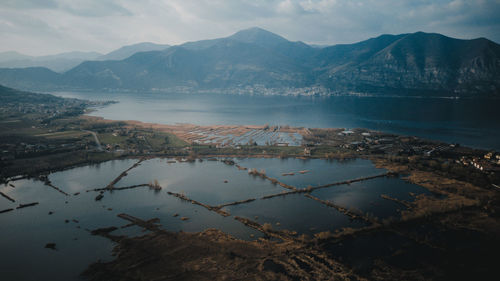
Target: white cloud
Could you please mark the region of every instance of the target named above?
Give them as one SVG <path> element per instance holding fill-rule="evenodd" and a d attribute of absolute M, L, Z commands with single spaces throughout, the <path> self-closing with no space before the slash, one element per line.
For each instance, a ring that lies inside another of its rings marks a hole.
<path fill-rule="evenodd" d="M 500 0 L 440 0 L 436 1 L 356 0 L 174 0 L 88 0 L 84 1 L 68 0 L 3 0 L 0 4 L 0 30 L 2 37 L 0 51 L 13 50 L 36 55 L 75 50 L 107 52 L 123 45 L 144 41 L 173 44 L 196 40 L 227 36 L 241 29 L 257 26 L 270 30 L 294 41 L 299 40 L 312 43 L 328 44 L 356 42 L 385 33 L 403 33 L 419 31 L 436 32 L 455 37 L 464 38 L 487 37 L 500 43 L 500 19 Z"/>

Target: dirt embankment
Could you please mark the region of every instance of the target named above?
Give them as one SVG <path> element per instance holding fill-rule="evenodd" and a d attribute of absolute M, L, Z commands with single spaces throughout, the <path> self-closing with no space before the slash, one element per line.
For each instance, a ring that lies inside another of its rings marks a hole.
<path fill-rule="evenodd" d="M 414 202 L 401 202 L 410 207 L 408 209 L 401 212 L 401 220 L 406 221 L 439 214 L 454 212 L 470 208 L 480 209 L 487 213 L 497 212 L 498 208 L 497 203 L 499 199 L 499 195 L 497 191 L 476 186 L 470 183 L 454 179 L 447 178 L 435 173 L 411 169 L 405 165 L 401 165 L 378 158 L 372 160 L 375 164 L 377 168 L 384 168 L 390 171 L 408 175 L 403 178 L 409 182 L 422 186 L 434 194 L 432 195 L 421 194 L 415 196 Z M 476 226 L 475 228 L 487 229 L 489 225 L 485 224 L 480 227 Z M 493 225 L 499 225 L 497 220 Z"/>
<path fill-rule="evenodd" d="M 363 280 L 349 269 L 330 259 L 325 255 L 295 243 L 277 243 L 266 240 L 250 241 L 238 240 L 218 230 L 210 229 L 200 233 L 189 233 L 157 232 L 136 238 L 118 238 L 119 245 L 115 248 L 118 258 L 114 261 L 106 263 L 99 262 L 90 266 L 82 275 L 91 280 L 240 280 Z"/>

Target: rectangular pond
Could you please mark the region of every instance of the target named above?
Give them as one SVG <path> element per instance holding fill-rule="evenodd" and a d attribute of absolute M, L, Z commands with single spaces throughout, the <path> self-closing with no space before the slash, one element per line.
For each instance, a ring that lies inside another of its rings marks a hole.
<path fill-rule="evenodd" d="M 308 186 L 314 186 L 328 184 L 358 178 L 383 174 L 387 170 L 375 168 L 371 161 L 364 159 L 356 159 L 340 161 L 336 160 L 314 159 L 278 158 L 243 158 L 235 160 L 238 164 L 249 169 L 254 168 L 259 171 L 264 170 L 267 176 L 278 179 L 281 182 L 300 188 L 305 188 Z"/>
<path fill-rule="evenodd" d="M 313 235 L 322 231 L 332 231 L 344 227 L 362 227 L 366 222 L 354 220 L 333 208 L 300 194 L 294 194 L 266 199 L 261 197 L 290 191 L 261 177 L 249 175 L 248 171 L 217 161 L 180 162 L 176 160 L 155 158 L 143 161 L 114 184 L 117 188 L 150 183 L 157 181 L 163 189 L 155 190 L 147 186 L 121 190 L 103 191 L 100 201 L 95 198 L 101 193 L 93 189 L 106 187 L 116 178 L 140 160 L 136 159 L 117 160 L 60 171 L 48 175 L 51 184 L 67 194 L 61 192 L 39 180 L 23 179 L 0 186 L 1 191 L 16 202 L 0 197 L 0 210 L 15 209 L 0 214 L 2 229 L 0 233 L 0 270 L 2 280 L 80 280 L 79 275 L 89 264 L 98 260 L 110 260 L 113 243 L 103 238 L 91 235 L 90 231 L 98 228 L 124 225 L 128 222 L 118 218 L 118 214 L 124 213 L 146 220 L 157 217 L 162 228 L 171 231 L 199 232 L 209 228 L 217 228 L 238 238 L 249 240 L 264 237 L 262 233 L 235 220 L 234 216 L 246 217 L 261 224 L 270 223 L 273 229 L 297 231 L 298 235 L 303 234 Z M 382 174 L 385 170 L 375 168 L 370 161 L 361 159 L 340 162 L 315 159 L 308 160 L 294 159 L 247 158 L 243 159 L 232 158 L 237 164 L 249 168 L 264 169 L 267 175 L 299 188 Z M 347 208 L 356 208 L 382 217 L 397 214 L 398 204 L 381 198 L 381 193 L 403 200 L 410 200 L 408 192 L 422 193 L 426 190 L 397 178 L 379 178 L 346 185 L 340 185 L 314 191 L 312 195 Z M 213 206 L 249 199 L 256 199 L 250 202 L 223 207 L 231 215 L 223 216 L 202 206 L 175 197 L 167 192 L 178 193 L 206 205 Z M 116 230 L 113 234 L 133 236 L 145 233 L 138 226 Z M 34 206 L 17 209 L 18 205 L 37 202 Z M 55 250 L 44 248 L 47 243 L 55 243 Z M 282 175 L 295 171 L 293 176 Z"/>
<path fill-rule="evenodd" d="M 386 195 L 396 199 L 411 202 L 416 198 L 409 194 L 425 194 L 431 196 L 433 194 L 423 187 L 402 180 L 394 177 L 383 177 L 364 181 L 357 182 L 347 185 L 334 186 L 329 188 L 319 189 L 312 192 L 313 196 L 347 208 L 358 210 L 364 213 L 370 214 L 382 219 L 390 217 L 399 217 L 400 211 L 407 208 L 402 204 L 383 198 L 382 195 Z"/>

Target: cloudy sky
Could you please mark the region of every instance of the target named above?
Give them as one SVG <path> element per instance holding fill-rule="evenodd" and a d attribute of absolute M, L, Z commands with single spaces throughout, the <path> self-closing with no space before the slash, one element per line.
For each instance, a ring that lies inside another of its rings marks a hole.
<path fill-rule="evenodd" d="M 189 41 L 227 36 L 241 29 L 258 26 L 281 35 L 290 40 L 319 44 L 353 43 L 385 33 L 395 34 L 419 31 L 434 32 L 464 39 L 485 37 L 500 43 L 500 0 L 422 0 L 418 1 L 382 0 L 187 0 L 0 0 L 0 30 L 1 38 L 0 51 L 14 50 L 31 55 L 44 55 L 76 50 L 106 53 L 123 45 L 146 41 L 169 44 L 177 44 Z"/>

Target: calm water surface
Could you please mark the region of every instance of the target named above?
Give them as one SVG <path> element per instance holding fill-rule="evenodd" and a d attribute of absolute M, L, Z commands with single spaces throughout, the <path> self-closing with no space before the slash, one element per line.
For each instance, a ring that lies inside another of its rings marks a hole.
<path fill-rule="evenodd" d="M 49 178 L 53 184 L 71 195 L 66 196 L 38 181 L 25 179 L 13 182 L 15 188 L 7 185 L 0 186 L 0 190 L 15 199 L 14 203 L 0 197 L 0 210 L 14 208 L 21 203 L 39 202 L 39 205 L 0 214 L 0 222 L 3 227 L 0 233 L 0 270 L 3 280 L 80 280 L 79 275 L 89 264 L 98 260 L 110 260 L 113 244 L 106 239 L 90 235 L 89 231 L 100 227 L 119 226 L 127 224 L 116 214 L 125 213 L 144 219 L 159 218 L 163 228 L 168 230 L 196 232 L 211 228 L 216 228 L 242 239 L 254 239 L 261 237 L 261 233 L 234 220 L 235 215 L 255 220 L 262 224 L 269 223 L 276 229 L 287 229 L 310 235 L 322 231 L 333 231 L 342 227 L 359 227 L 366 224 L 355 221 L 334 209 L 299 194 L 263 200 L 259 198 L 266 195 L 280 193 L 287 190 L 259 177 L 252 176 L 245 171 L 218 161 L 168 163 L 169 159 L 152 159 L 144 161 L 115 185 L 121 187 L 146 183 L 157 180 L 164 189 L 158 192 L 145 187 L 104 193 L 104 198 L 100 201 L 94 200 L 98 193 L 88 190 L 104 187 L 126 169 L 137 163 L 136 159 L 110 161 L 96 165 L 84 166 L 50 174 Z M 249 159 L 233 159 L 242 166 L 266 170 L 268 175 L 298 187 L 328 183 L 382 173 L 381 169 L 376 169 L 370 161 L 358 160 L 341 162 L 324 160 L 276 159 Z M 346 207 L 351 207 L 383 216 L 397 215 L 402 206 L 380 198 L 381 193 L 406 200 L 413 200 L 408 192 L 422 193 L 426 190 L 395 178 L 387 179 L 383 178 L 315 191 L 313 195 Z M 250 203 L 226 207 L 232 216 L 224 217 L 200 206 L 185 202 L 170 195 L 166 191 L 182 193 L 192 199 L 211 205 L 217 205 L 252 198 L 258 199 Z M 133 236 L 143 234 L 142 230 L 135 227 L 116 230 L 116 234 Z M 282 173 L 309 169 L 308 173 L 282 177 Z M 43 248 L 48 243 L 56 243 L 56 251 Z M 181 217 L 190 218 L 184 222 Z"/>
<path fill-rule="evenodd" d="M 261 125 L 265 124 L 301 126 L 313 128 L 338 128 L 365 128 L 406 135 L 413 135 L 431 139 L 477 147 L 500 150 L 500 121 L 499 116 L 500 100 L 467 99 L 413 98 L 370 97 L 300 97 L 203 94 L 145 93 L 96 93 L 60 92 L 55 95 L 96 100 L 115 100 L 120 102 L 100 109 L 90 114 L 114 120 L 135 120 L 165 124 L 188 123 L 201 125 L 230 124 L 239 125 L 244 124 Z"/>

